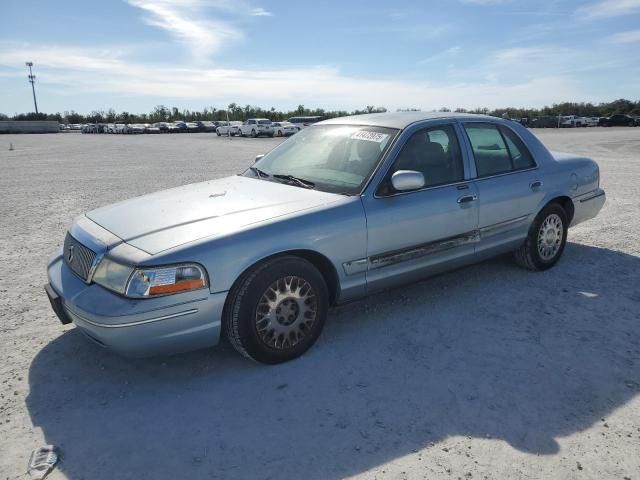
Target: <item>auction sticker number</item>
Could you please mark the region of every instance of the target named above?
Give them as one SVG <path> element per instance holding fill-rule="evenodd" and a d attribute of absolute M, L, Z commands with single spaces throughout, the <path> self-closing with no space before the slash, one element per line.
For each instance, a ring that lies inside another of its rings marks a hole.
<path fill-rule="evenodd" d="M 370 131 L 362 130 L 354 133 L 351 137 L 352 139 L 370 141 L 380 143 L 384 141 L 388 138 L 388 134 L 386 134 Z"/>

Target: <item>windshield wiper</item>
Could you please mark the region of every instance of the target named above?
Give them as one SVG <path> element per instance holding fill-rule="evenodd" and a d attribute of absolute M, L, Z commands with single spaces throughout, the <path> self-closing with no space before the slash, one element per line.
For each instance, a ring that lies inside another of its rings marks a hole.
<path fill-rule="evenodd" d="M 315 183 L 311 181 L 296 177 L 292 175 L 274 174 L 273 177 L 279 179 L 285 180 L 296 184 L 301 187 L 311 189 L 315 188 Z"/>
<path fill-rule="evenodd" d="M 264 178 L 268 178 L 270 175 L 265 172 L 254 166 L 250 166 L 249 169 L 257 175 L 255 176 L 258 176 Z"/>

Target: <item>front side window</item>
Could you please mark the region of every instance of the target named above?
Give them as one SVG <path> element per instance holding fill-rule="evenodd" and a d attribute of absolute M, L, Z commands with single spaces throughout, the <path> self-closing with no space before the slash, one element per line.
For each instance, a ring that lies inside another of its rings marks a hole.
<path fill-rule="evenodd" d="M 401 170 L 409 170 L 421 172 L 424 176 L 426 187 L 455 183 L 464 180 L 464 170 L 460 147 L 453 126 L 447 125 L 418 131 L 412 135 L 403 147 L 388 175 L 379 194 L 383 195 L 393 193 L 390 180 L 394 172 Z"/>
<path fill-rule="evenodd" d="M 314 184 L 313 188 L 323 191 L 350 195 L 360 193 L 366 182 L 375 170 L 399 130 L 389 128 L 370 126 L 336 125 L 321 125 L 303 130 L 271 151 L 243 174 L 248 177 L 260 178 L 269 181 L 281 181 L 283 176 L 294 176 Z"/>
<path fill-rule="evenodd" d="M 472 147 L 478 177 L 489 176 L 526 168 L 535 167 L 535 162 L 524 144 L 516 134 L 508 128 L 491 124 L 475 123 L 467 123 L 464 127 Z"/>

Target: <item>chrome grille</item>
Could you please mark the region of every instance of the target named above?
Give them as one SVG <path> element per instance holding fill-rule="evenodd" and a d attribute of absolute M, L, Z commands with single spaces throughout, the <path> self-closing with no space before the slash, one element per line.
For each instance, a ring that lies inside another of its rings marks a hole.
<path fill-rule="evenodd" d="M 83 245 L 68 233 L 67 233 L 64 244 L 63 256 L 65 264 L 77 275 L 85 281 L 87 281 L 94 261 L 97 254 Z"/>

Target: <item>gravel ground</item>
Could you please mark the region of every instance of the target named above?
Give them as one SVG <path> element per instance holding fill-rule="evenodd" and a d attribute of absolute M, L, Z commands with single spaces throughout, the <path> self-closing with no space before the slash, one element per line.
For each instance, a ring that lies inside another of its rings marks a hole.
<path fill-rule="evenodd" d="M 63 458 L 49 478 L 96 479 L 195 478 L 281 479 L 390 478 L 514 479 L 640 479 L 640 213 L 637 196 L 640 183 L 640 129 L 591 129 L 535 132 L 552 149 L 585 154 L 598 160 L 608 202 L 598 218 L 572 229 L 562 262 L 548 272 L 532 273 L 519 269 L 505 256 L 333 309 L 319 343 L 300 360 L 276 367 L 257 366 L 240 357 L 228 346 L 168 358 L 129 360 L 101 351 L 75 331 L 58 323 L 43 292 L 46 262 L 75 216 L 94 207 L 152 191 L 236 173 L 279 142 L 275 139 L 226 139 L 206 134 L 143 136 L 69 135 L 0 135 L 0 382 L 0 478 L 23 478 L 31 450 L 49 442 L 61 448 Z"/>

